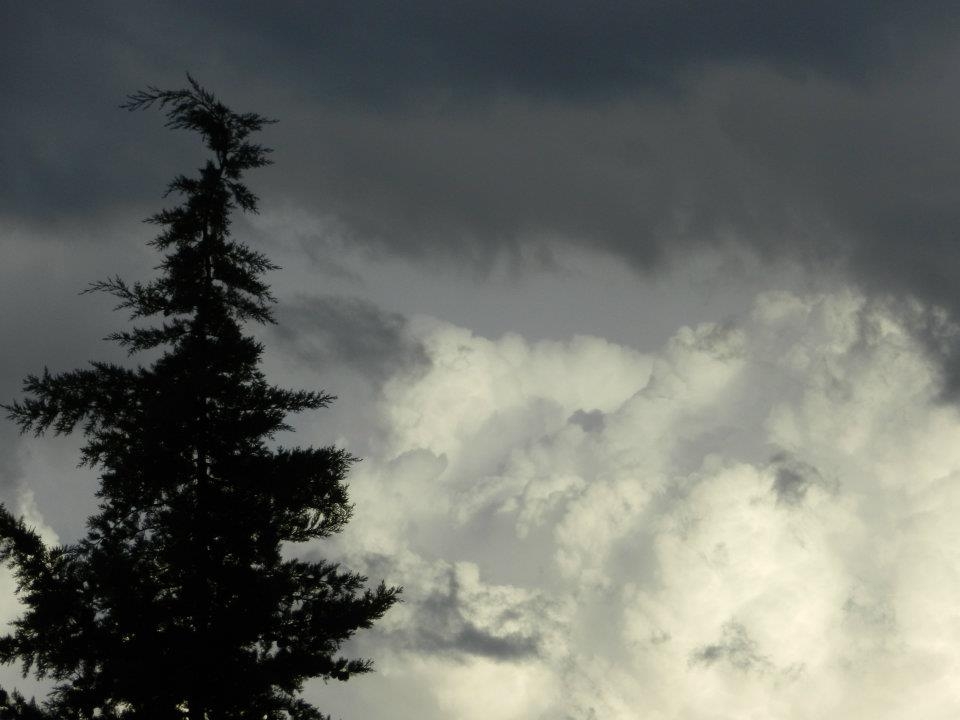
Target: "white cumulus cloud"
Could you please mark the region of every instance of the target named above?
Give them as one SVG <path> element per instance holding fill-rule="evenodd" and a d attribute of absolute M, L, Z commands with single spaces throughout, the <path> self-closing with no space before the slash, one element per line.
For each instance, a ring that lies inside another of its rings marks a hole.
<path fill-rule="evenodd" d="M 420 318 L 408 327 L 431 361 L 420 373 L 402 373 L 384 384 L 379 415 L 385 441 L 351 476 L 356 515 L 337 548 L 350 562 L 405 586 L 406 602 L 357 645 L 359 650 L 382 658 L 383 680 L 369 679 L 355 691 L 386 702 L 398 683 L 419 689 L 405 711 L 424 717 L 611 718 L 952 718 L 960 709 L 960 614 L 954 609 L 960 588 L 960 416 L 938 398 L 938 371 L 911 332 L 911 310 L 848 292 L 822 295 L 763 294 L 740 322 L 680 328 L 662 352 L 649 356 L 595 337 L 534 343 L 514 334 L 493 341 L 441 322 Z M 351 686 L 316 689 L 316 699 L 327 708 L 350 701 Z"/>

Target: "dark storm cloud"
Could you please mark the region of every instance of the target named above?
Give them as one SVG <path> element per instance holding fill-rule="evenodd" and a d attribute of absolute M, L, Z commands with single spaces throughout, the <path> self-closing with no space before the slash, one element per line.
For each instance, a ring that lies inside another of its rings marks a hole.
<path fill-rule="evenodd" d="M 148 142 L 140 126 L 114 110 L 124 94 L 147 83 L 180 84 L 187 68 L 238 103 L 265 101 L 291 126 L 295 117 L 308 117 L 318 109 L 371 112 L 383 118 L 428 98 L 474 108 L 495 96 L 512 95 L 555 102 L 605 102 L 647 93 L 681 95 L 688 75 L 714 63 L 753 63 L 801 76 L 807 74 L 852 81 L 880 80 L 893 65 L 911 60 L 943 42 L 960 21 L 950 3 L 860 2 L 630 3 L 611 0 L 599 3 L 433 2 L 331 2 L 278 6 L 249 2 L 214 2 L 185 6 L 168 3 L 7 3 L 3 9 L 0 88 L 8 109 L 0 123 L 4 164 L 3 209 L 9 212 L 69 213 L 117 202 L 120 189 L 126 202 L 138 200 L 137 185 L 151 198 L 187 151 L 167 140 Z M 402 158 L 383 157 L 383 175 L 404 177 Z M 319 152 L 314 170 L 334 181 L 344 168 L 325 167 L 327 155 Z M 441 201 L 438 213 L 462 214 L 463 208 L 444 208 Z M 457 125 L 457 117 L 436 117 L 436 123 Z M 466 145 L 481 139 L 467 134 L 457 139 Z M 453 166 L 450 173 L 468 173 L 474 168 Z M 479 196 L 477 216 L 489 212 Z M 546 134 L 557 133 L 545 117 Z"/>
<path fill-rule="evenodd" d="M 950 3 L 864 2 L 746 2 L 730 3 L 603 0 L 587 4 L 570 0 L 548 3 L 494 1 L 362 2 L 342 1 L 294 5 L 285 12 L 256 2 L 207 3 L 194 15 L 197 24 L 190 36 L 225 55 L 241 41 L 246 52 L 235 62 L 254 72 L 263 61 L 297 74 L 292 80 L 328 97 L 385 105 L 438 90 L 456 97 L 472 97 L 485 92 L 508 92 L 566 99 L 607 97 L 645 86 L 668 91 L 676 88 L 676 74 L 705 61 L 761 61 L 786 70 L 860 79 L 869 76 L 874 65 L 904 56 L 903 33 L 945 34 L 958 22 Z"/>
<path fill-rule="evenodd" d="M 532 242 L 548 250 L 559 240 L 612 253 L 645 272 L 700 246 L 746 245 L 765 258 L 796 257 L 815 267 L 842 268 L 873 292 L 910 293 L 956 312 L 957 230 L 960 225 L 960 105 L 956 99 L 959 12 L 948 2 L 744 2 L 740 3 L 610 2 L 601 3 L 333 2 L 311 4 L 209 3 L 186 6 L 161 3 L 7 3 L 3 9 L 0 88 L 9 109 L 0 119 L 0 216 L 65 225 L 111 213 L 148 214 L 169 177 L 197 163 L 199 147 L 188 137 L 164 137 L 156 115 L 131 117 L 115 109 L 124 94 L 148 83 L 177 87 L 187 68 L 238 109 L 254 109 L 282 119 L 265 134 L 279 164 L 250 178 L 266 203 L 288 200 L 343 225 L 352 241 L 403 255 L 491 266 L 503 253 L 522 258 Z"/>
<path fill-rule="evenodd" d="M 286 304 L 277 311 L 278 323 L 273 329 L 281 347 L 308 365 L 322 368 L 334 365 L 349 367 L 372 379 L 381 381 L 392 375 L 426 366 L 429 360 L 423 347 L 406 333 L 407 319 L 400 314 L 385 312 L 371 302 L 357 298 L 341 296 L 306 297 L 297 303 Z"/>

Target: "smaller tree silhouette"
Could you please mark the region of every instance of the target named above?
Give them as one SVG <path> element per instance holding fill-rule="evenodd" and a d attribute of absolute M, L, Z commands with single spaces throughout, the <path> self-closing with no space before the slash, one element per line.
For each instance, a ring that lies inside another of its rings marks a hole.
<path fill-rule="evenodd" d="M 47 548 L 36 533 L 0 507 L 0 559 L 12 563 L 25 611 L 0 643 L 0 662 L 22 662 L 24 672 L 56 681 L 50 696 L 40 705 L 0 690 L 1 719 L 178 718 L 200 720 L 324 717 L 298 694 L 307 678 L 344 679 L 371 669 L 370 660 L 339 657 L 338 648 L 360 628 L 367 628 L 397 600 L 398 587 L 366 588 L 367 578 L 328 562 L 283 558 L 282 546 L 326 537 L 341 530 L 352 513 L 343 479 L 355 458 L 338 448 L 287 448 L 268 445 L 277 432 L 288 429 L 286 414 L 324 407 L 335 398 L 322 392 L 291 391 L 268 384 L 259 368 L 263 346 L 244 332 L 244 324 L 271 322 L 271 295 L 261 276 L 276 267 L 263 255 L 230 237 L 230 213 L 236 209 L 256 213 L 257 199 L 241 180 L 244 172 L 267 164 L 269 150 L 249 139 L 269 121 L 257 114 L 232 112 L 190 77 L 187 89 L 168 91 L 152 88 L 129 97 L 129 111 L 158 106 L 166 112 L 167 126 L 199 133 L 211 155 L 196 177 L 178 176 L 168 186 L 183 202 L 148 219 L 161 229 L 152 245 L 165 253 L 156 281 L 130 284 L 114 277 L 89 288 L 115 295 L 134 320 L 158 319 L 111 336 L 131 353 L 160 348 L 159 360 L 135 369 L 104 363 L 62 374 L 44 373 L 25 379 L 25 399 L 5 407 L 24 432 L 84 433 L 81 463 L 100 468 L 99 512 L 89 519 L 87 535 L 74 545 Z"/>

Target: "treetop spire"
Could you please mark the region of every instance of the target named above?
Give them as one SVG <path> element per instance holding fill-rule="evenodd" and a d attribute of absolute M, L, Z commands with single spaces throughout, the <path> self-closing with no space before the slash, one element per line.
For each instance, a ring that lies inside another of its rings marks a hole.
<path fill-rule="evenodd" d="M 150 366 L 133 368 L 99 362 L 86 369 L 28 376 L 23 400 L 4 406 L 23 431 L 84 432 L 83 461 L 100 469 L 99 512 L 88 520 L 88 533 L 75 544 L 47 549 L 35 533 L 0 506 L 0 560 L 13 564 L 25 609 L 11 635 L 0 639 L 0 662 L 22 662 L 24 670 L 56 681 L 53 692 L 41 706 L 0 690 L 0 720 L 109 719 L 230 720 L 244 718 L 321 720 L 322 714 L 298 695 L 308 678 L 344 679 L 371 669 L 370 660 L 341 658 L 338 648 L 359 629 L 369 627 L 398 600 L 399 587 L 366 588 L 367 578 L 331 562 L 285 559 L 284 544 L 319 540 L 341 530 L 352 512 L 344 479 L 355 458 L 340 448 L 280 448 L 267 441 L 289 427 L 286 415 L 325 407 L 334 397 L 322 391 L 288 390 L 269 384 L 259 367 L 263 346 L 244 332 L 244 321 L 271 322 L 272 296 L 261 275 L 277 266 L 230 235 L 230 213 L 236 209 L 255 212 L 257 199 L 241 181 L 244 171 L 268 164 L 267 149 L 248 139 L 270 121 L 254 113 L 236 114 L 188 75 L 189 87 L 170 91 L 153 88 L 131 95 L 123 106 L 131 111 L 158 106 L 166 113 L 168 127 L 198 132 L 213 155 L 194 177 L 178 176 L 167 190 L 181 196 L 181 203 L 150 218 L 161 230 L 152 245 L 166 253 L 156 280 L 130 284 L 115 276 L 88 288 L 112 293 L 134 320 L 154 319 L 157 324 L 117 332 L 112 338 L 132 353 L 152 347 L 163 351 Z"/>

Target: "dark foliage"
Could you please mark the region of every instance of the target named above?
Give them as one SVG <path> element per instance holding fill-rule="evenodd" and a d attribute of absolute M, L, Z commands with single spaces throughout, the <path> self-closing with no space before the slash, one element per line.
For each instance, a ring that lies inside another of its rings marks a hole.
<path fill-rule="evenodd" d="M 110 278 L 90 288 L 114 294 L 133 319 L 156 319 L 112 337 L 132 353 L 157 347 L 163 353 L 149 367 L 134 369 L 103 363 L 55 376 L 46 371 L 25 381 L 26 399 L 5 407 L 24 432 L 85 433 L 82 462 L 101 469 L 99 513 L 88 520 L 88 534 L 75 545 L 47 548 L 35 532 L 0 507 L 0 559 L 13 565 L 25 611 L 0 643 L 0 662 L 21 662 L 25 672 L 56 681 L 51 695 L 40 705 L 0 690 L 0 719 L 179 718 L 192 720 L 238 718 L 321 718 L 319 711 L 298 697 L 304 681 L 315 678 L 344 680 L 370 669 L 369 660 L 340 658 L 337 650 L 358 628 L 367 628 L 397 600 L 398 588 L 366 589 L 366 578 L 331 563 L 284 559 L 282 545 L 322 538 L 340 530 L 351 515 L 343 478 L 355 458 L 337 448 L 275 448 L 268 445 L 289 413 L 325 407 L 333 398 L 325 393 L 283 390 L 267 383 L 258 366 L 263 347 L 243 331 L 244 322 L 271 322 L 269 290 L 261 275 L 274 267 L 265 256 L 230 238 L 230 213 L 236 209 L 255 212 L 257 199 L 241 181 L 244 171 L 268 164 L 267 149 L 248 140 L 269 121 L 256 114 L 235 114 L 190 78 L 190 87 L 172 92 L 152 88 L 129 97 L 129 110 L 160 106 L 171 127 L 199 132 L 212 155 L 196 178 L 177 177 L 168 189 L 183 202 L 148 219 L 161 228 L 152 244 L 166 253 L 159 278 L 144 285 Z"/>

